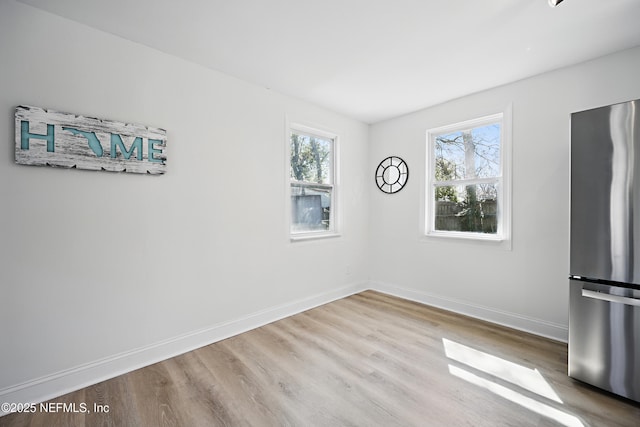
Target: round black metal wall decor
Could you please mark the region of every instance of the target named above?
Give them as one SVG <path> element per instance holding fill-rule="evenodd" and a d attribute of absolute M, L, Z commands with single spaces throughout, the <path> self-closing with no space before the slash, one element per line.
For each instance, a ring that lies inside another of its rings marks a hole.
<path fill-rule="evenodd" d="M 385 193 L 390 194 L 400 191 L 406 184 L 408 180 L 409 172 L 408 167 L 405 161 L 399 157 L 394 156 L 390 156 L 381 161 L 376 170 L 375 178 L 378 188 Z"/>

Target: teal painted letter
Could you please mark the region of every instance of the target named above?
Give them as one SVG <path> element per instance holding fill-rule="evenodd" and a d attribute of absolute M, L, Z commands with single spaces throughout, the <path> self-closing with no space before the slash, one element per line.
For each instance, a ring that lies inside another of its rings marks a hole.
<path fill-rule="evenodd" d="M 120 135 L 111 133 L 111 158 L 117 158 L 117 147 L 119 147 L 122 154 L 125 159 L 129 160 L 134 151 L 137 150 L 136 158 L 139 160 L 143 160 L 142 143 L 142 137 L 136 137 L 131 145 L 129 151 L 125 146 Z"/>
<path fill-rule="evenodd" d="M 163 160 L 158 158 L 154 157 L 154 154 L 158 154 L 162 153 L 162 150 L 154 147 L 155 144 L 161 144 L 163 140 L 149 139 L 148 142 L 148 158 L 149 162 L 159 163 L 163 163 Z"/>
<path fill-rule="evenodd" d="M 54 152 L 54 125 L 47 124 L 47 135 L 34 134 L 29 132 L 29 121 L 21 121 L 21 150 L 29 150 L 29 139 L 42 139 L 47 141 L 47 152 Z"/>

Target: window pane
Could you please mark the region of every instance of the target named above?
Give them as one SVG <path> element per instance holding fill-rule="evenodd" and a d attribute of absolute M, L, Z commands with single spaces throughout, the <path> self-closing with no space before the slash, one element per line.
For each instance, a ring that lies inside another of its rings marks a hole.
<path fill-rule="evenodd" d="M 292 184 L 291 189 L 292 221 L 291 228 L 291 232 L 325 231 L 330 229 L 330 222 L 331 200 L 332 188 L 309 185 L 304 185 Z"/>
<path fill-rule="evenodd" d="M 496 123 L 471 129 L 437 135 L 435 139 L 434 149 L 435 163 L 435 181 L 441 181 L 493 177 L 500 176 L 500 123 Z"/>
<path fill-rule="evenodd" d="M 447 181 L 465 178 L 465 152 L 462 132 L 456 132 L 450 134 L 438 135 L 435 140 L 435 175 L 436 181 Z"/>
<path fill-rule="evenodd" d="M 479 184 L 463 186 L 436 186 L 435 191 L 435 230 L 442 231 L 454 231 L 496 234 L 498 226 L 497 217 L 498 210 L 497 201 L 497 183 Z"/>
<path fill-rule="evenodd" d="M 331 183 L 331 161 L 332 139 L 324 138 L 292 132 L 291 140 L 290 176 L 292 180 L 325 184 Z"/>

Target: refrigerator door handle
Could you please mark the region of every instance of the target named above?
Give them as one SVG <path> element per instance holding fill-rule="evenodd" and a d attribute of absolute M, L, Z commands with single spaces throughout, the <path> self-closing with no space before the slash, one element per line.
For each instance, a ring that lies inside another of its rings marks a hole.
<path fill-rule="evenodd" d="M 623 304 L 636 306 L 640 306 L 640 299 L 615 295 L 610 294 L 586 289 L 582 289 L 582 296 L 584 297 L 596 299 L 610 302 L 614 302 Z"/>

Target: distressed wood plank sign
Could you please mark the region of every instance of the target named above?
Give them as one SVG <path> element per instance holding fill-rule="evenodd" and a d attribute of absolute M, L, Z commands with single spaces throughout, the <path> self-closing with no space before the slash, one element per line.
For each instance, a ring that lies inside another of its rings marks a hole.
<path fill-rule="evenodd" d="M 47 166 L 135 173 L 164 174 L 166 167 L 166 131 L 162 129 L 99 119 L 49 110 L 31 106 L 18 106 L 15 115 L 15 159 L 17 164 Z"/>

